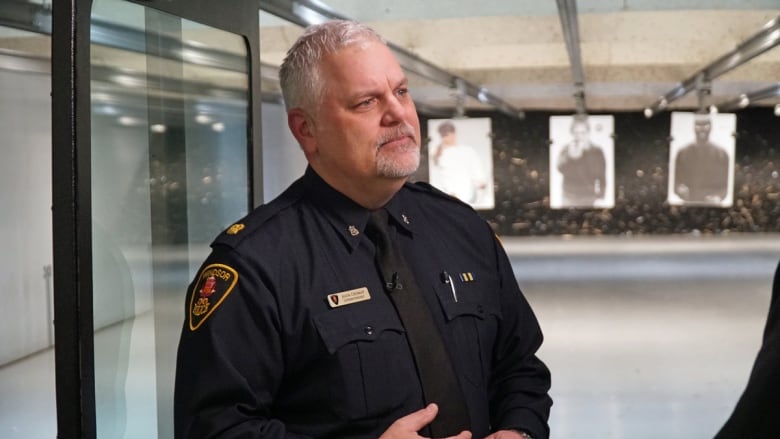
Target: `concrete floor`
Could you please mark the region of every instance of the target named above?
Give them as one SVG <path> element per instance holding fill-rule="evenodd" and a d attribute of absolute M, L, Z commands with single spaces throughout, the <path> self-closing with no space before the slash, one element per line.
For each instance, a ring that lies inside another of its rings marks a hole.
<path fill-rule="evenodd" d="M 684 238 L 619 240 L 613 239 L 567 240 L 514 240 L 506 243 L 520 286 L 536 311 L 546 338 L 540 354 L 553 373 L 551 425 L 552 438 L 711 438 L 728 417 L 745 384 L 759 346 L 770 299 L 772 277 L 780 256 L 780 241 L 772 236 L 710 240 Z"/>
<path fill-rule="evenodd" d="M 550 421 L 552 438 L 712 438 L 731 411 L 746 382 L 760 339 L 769 301 L 771 279 L 780 256 L 780 236 L 709 240 L 559 240 L 514 239 L 504 241 L 522 288 L 536 312 L 547 340 L 539 354 L 552 370 L 554 403 Z M 53 352 L 46 351 L 0 369 L 0 438 L 56 438 Z M 139 389 L 154 389 L 154 347 L 143 340 L 154 340 L 151 316 L 139 317 L 132 326 L 131 363 L 126 379 L 127 428 L 120 437 L 146 439 L 158 437 L 154 423 L 156 411 Z"/>
<path fill-rule="evenodd" d="M 768 298 L 766 282 L 716 282 L 700 280 L 696 282 L 659 281 L 645 282 L 529 283 L 523 287 L 537 313 L 547 339 L 540 355 L 547 363 L 553 374 L 551 428 L 555 438 L 653 438 L 658 436 L 676 438 L 711 438 L 729 414 L 746 380 L 758 346 Z"/>

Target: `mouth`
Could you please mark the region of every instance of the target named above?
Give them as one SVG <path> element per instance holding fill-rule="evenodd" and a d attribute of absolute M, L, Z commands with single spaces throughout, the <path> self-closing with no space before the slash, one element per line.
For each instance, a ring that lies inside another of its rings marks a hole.
<path fill-rule="evenodd" d="M 414 143 L 413 137 L 409 136 L 402 136 L 400 137 L 396 137 L 385 141 L 379 144 L 379 148 L 399 146 L 402 147 L 407 146 Z"/>
<path fill-rule="evenodd" d="M 388 147 L 398 147 L 407 148 L 411 145 L 416 145 L 414 134 L 412 128 L 407 126 L 402 126 L 380 137 L 377 142 L 377 149 Z"/>

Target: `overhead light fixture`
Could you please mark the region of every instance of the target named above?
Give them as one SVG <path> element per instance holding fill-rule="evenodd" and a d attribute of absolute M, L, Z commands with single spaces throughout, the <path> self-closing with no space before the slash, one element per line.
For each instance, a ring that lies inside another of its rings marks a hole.
<path fill-rule="evenodd" d="M 103 104 L 105 105 L 101 105 L 95 106 L 93 107 L 96 114 L 100 114 L 104 115 L 113 116 L 119 114 L 119 110 L 113 105 L 107 104 Z"/>
<path fill-rule="evenodd" d="M 740 109 L 748 107 L 750 105 L 762 100 L 771 98 L 780 97 L 780 81 L 779 83 L 748 93 L 742 93 L 739 97 L 729 100 L 717 105 L 718 110 L 722 112 L 730 110 Z"/>
<path fill-rule="evenodd" d="M 203 51 L 199 50 L 187 49 L 185 48 L 180 51 L 182 59 L 188 62 L 196 64 L 203 60 Z"/>
<path fill-rule="evenodd" d="M 487 93 L 485 89 L 481 87 L 477 95 L 477 99 L 481 102 L 483 103 L 487 103 L 488 102 Z"/>
<path fill-rule="evenodd" d="M 140 77 L 136 76 L 132 76 L 127 74 L 118 74 L 113 77 L 115 83 L 123 86 L 128 87 L 140 88 L 146 86 L 146 81 Z"/>
<path fill-rule="evenodd" d="M 142 125 L 145 122 L 141 119 L 136 117 L 130 116 L 121 116 L 117 118 L 117 122 L 121 125 L 130 127 Z"/>
<path fill-rule="evenodd" d="M 195 121 L 200 124 L 209 124 L 213 121 L 212 117 L 206 114 L 199 114 L 195 116 Z"/>

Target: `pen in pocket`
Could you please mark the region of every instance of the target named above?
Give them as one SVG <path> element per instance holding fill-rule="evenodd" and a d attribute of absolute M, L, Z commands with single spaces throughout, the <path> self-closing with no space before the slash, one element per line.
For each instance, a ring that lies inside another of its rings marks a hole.
<path fill-rule="evenodd" d="M 441 278 L 442 282 L 449 285 L 451 289 L 452 295 L 455 302 L 458 302 L 458 298 L 456 290 L 452 278 L 448 273 L 447 271 L 443 271 L 441 274 Z"/>

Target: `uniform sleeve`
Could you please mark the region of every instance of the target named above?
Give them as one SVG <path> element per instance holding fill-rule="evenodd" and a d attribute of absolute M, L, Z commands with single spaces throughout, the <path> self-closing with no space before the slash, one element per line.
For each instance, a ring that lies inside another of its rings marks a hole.
<path fill-rule="evenodd" d="M 547 366 L 535 355 L 543 340 L 541 329 L 531 308 L 519 289 L 506 253 L 496 239 L 495 244 L 495 252 L 501 284 L 501 301 L 502 317 L 493 355 L 493 369 L 490 384 L 491 423 L 495 430 L 514 429 L 527 431 L 537 439 L 549 437 L 548 420 L 552 401 L 548 393 L 551 382 L 550 373 Z"/>
<path fill-rule="evenodd" d="M 188 289 L 184 322 L 177 357 L 174 402 L 175 438 L 302 438 L 286 431 L 285 424 L 271 417 L 271 409 L 283 372 L 283 365 L 278 312 L 268 280 L 259 270 L 229 248 L 217 246 L 204 264 Z"/>

